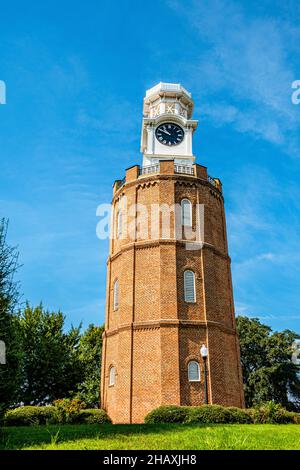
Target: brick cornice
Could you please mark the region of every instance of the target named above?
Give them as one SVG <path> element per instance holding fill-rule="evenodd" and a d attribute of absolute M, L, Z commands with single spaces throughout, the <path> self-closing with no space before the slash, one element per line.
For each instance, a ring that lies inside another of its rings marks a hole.
<path fill-rule="evenodd" d="M 148 184 L 158 183 L 161 181 L 172 180 L 176 183 L 182 183 L 193 184 L 199 187 L 200 185 L 204 186 L 208 186 L 213 193 L 217 195 L 222 201 L 224 200 L 223 196 L 218 189 L 213 186 L 209 181 L 192 175 L 176 174 L 164 174 L 166 175 L 158 174 L 151 174 L 153 175 L 141 176 L 133 181 L 127 182 L 117 190 L 112 200 L 112 203 L 119 198 L 120 194 L 130 188 L 135 186 Z"/>
<path fill-rule="evenodd" d="M 223 323 L 213 321 L 191 320 L 165 319 L 157 320 L 141 322 L 131 322 L 123 324 L 116 328 L 108 330 L 103 334 L 106 336 L 112 336 L 126 330 L 135 330 L 152 329 L 169 328 L 204 328 L 204 329 L 208 327 L 217 328 L 229 334 L 236 335 L 236 330 L 223 324 Z"/>
<path fill-rule="evenodd" d="M 143 240 L 129 243 L 122 246 L 119 251 L 112 255 L 108 257 L 107 262 L 108 263 L 112 261 L 118 257 L 123 253 L 130 250 L 137 249 L 143 249 L 155 247 L 158 247 L 162 245 L 171 245 L 184 246 L 187 244 L 192 243 L 196 245 L 200 245 L 200 242 L 192 242 L 183 240 L 167 239 L 159 239 L 155 240 Z M 202 248 L 199 248 L 199 250 L 204 249 L 208 249 L 212 251 L 217 255 L 231 262 L 229 255 L 219 250 L 211 244 L 204 242 Z"/>

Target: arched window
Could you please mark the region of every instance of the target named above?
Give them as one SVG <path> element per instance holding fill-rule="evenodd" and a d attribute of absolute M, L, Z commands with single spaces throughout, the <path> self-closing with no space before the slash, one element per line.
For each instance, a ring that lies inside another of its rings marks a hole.
<path fill-rule="evenodd" d="M 122 234 L 122 211 L 123 210 L 119 209 L 117 215 L 117 237 L 120 238 L 121 238 Z"/>
<path fill-rule="evenodd" d="M 200 370 L 199 363 L 196 361 L 193 360 L 188 363 L 188 380 L 191 382 L 196 382 L 200 381 Z"/>
<path fill-rule="evenodd" d="M 113 306 L 114 310 L 117 310 L 119 305 L 119 281 L 117 278 L 114 283 L 113 294 Z"/>
<path fill-rule="evenodd" d="M 115 385 L 116 368 L 113 366 L 111 366 L 109 372 L 109 384 L 110 386 Z"/>
<path fill-rule="evenodd" d="M 190 270 L 186 270 L 184 273 L 184 300 L 187 302 L 191 303 L 195 303 L 196 302 L 195 281 L 195 276 L 194 272 Z"/>
<path fill-rule="evenodd" d="M 191 202 L 187 199 L 183 199 L 181 202 L 181 209 L 182 225 L 191 227 L 192 225 L 192 206 Z"/>

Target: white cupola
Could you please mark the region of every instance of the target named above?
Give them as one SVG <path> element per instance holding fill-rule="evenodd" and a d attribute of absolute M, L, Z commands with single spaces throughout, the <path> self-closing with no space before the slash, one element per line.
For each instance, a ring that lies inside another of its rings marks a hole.
<path fill-rule="evenodd" d="M 192 120 L 193 102 L 191 94 L 183 87 L 179 84 L 165 83 L 161 82 L 147 91 L 143 104 L 143 117 L 141 143 L 141 151 L 143 154 L 143 166 L 156 164 L 161 160 L 174 159 L 176 163 L 186 165 L 192 165 L 195 160 L 192 149 L 192 140 L 193 134 L 199 121 Z"/>

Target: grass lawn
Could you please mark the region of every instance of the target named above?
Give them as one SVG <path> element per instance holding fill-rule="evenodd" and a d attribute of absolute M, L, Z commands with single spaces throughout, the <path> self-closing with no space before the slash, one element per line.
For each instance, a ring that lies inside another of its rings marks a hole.
<path fill-rule="evenodd" d="M 58 450 L 62 449 L 97 450 L 134 450 L 138 449 L 155 450 L 170 450 L 175 449 L 202 450 L 273 449 L 300 449 L 300 426 L 291 424 L 285 425 L 196 425 L 160 424 L 158 425 L 59 425 L 20 427 L 8 427 L 3 429 L 0 438 L 0 449 L 41 449 Z"/>

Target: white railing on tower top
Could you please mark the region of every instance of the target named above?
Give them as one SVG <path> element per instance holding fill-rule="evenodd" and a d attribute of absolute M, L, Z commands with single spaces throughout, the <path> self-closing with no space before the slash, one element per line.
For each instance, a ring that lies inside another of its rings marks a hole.
<path fill-rule="evenodd" d="M 174 169 L 175 173 L 183 174 L 194 175 L 194 168 L 191 166 L 190 165 L 174 164 Z"/>
<path fill-rule="evenodd" d="M 218 188 L 218 185 L 215 179 L 208 175 L 208 182 L 214 186 L 214 187 Z"/>
<path fill-rule="evenodd" d="M 160 174 L 160 164 L 158 163 L 156 164 L 144 166 L 139 169 L 139 176 L 142 176 L 154 174 Z M 192 176 L 195 176 L 195 170 L 193 166 L 189 165 L 175 164 L 174 165 L 174 173 L 179 174 L 184 174 Z M 217 189 L 218 191 L 222 192 L 222 188 L 218 180 L 207 175 L 207 181 Z M 117 181 L 117 190 L 124 185 L 126 181 L 126 178 L 123 178 L 123 180 Z"/>
<path fill-rule="evenodd" d="M 174 172 L 178 174 L 181 174 L 194 175 L 194 168 L 190 165 L 174 164 Z M 142 175 L 147 175 L 157 173 L 161 172 L 160 171 L 160 165 L 158 164 L 155 164 L 146 166 L 140 168 L 139 174 Z"/>
<path fill-rule="evenodd" d="M 140 175 L 146 175 L 150 174 L 159 173 L 160 169 L 160 165 L 158 164 L 153 164 L 155 165 L 150 165 L 140 168 Z"/>

